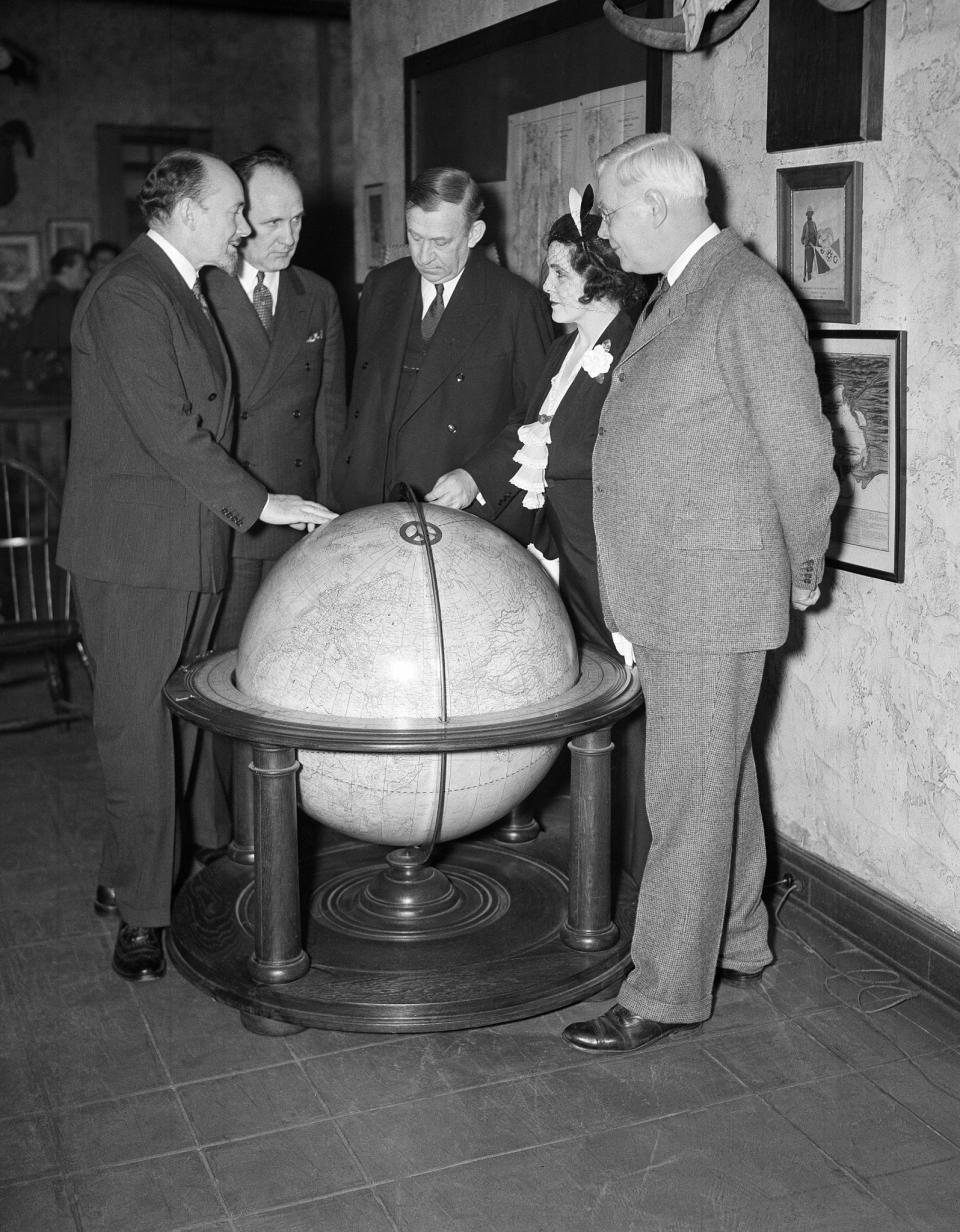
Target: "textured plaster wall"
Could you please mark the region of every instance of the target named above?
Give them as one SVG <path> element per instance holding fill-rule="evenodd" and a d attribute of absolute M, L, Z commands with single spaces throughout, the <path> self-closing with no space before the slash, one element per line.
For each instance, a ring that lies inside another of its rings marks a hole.
<path fill-rule="evenodd" d="M 960 204 L 960 12 L 954 0 L 888 0 L 883 140 L 771 155 L 765 152 L 765 120 L 768 0 L 762 0 L 752 17 L 729 41 L 707 53 L 674 57 L 673 130 L 700 150 L 722 177 L 723 221 L 776 261 L 776 168 L 855 159 L 864 163 L 862 327 L 908 330 L 906 583 L 898 585 L 833 571 L 826 605 L 796 624 L 789 646 L 771 661 L 769 700 L 759 719 L 771 819 L 782 835 L 954 931 L 960 931 L 960 359 L 958 208 Z M 390 243 L 402 238 L 403 144 L 402 58 L 539 6 L 522 0 L 395 0 L 389 7 L 374 0 L 354 0 L 353 32 L 358 268 L 362 268 L 362 185 L 384 181 L 392 195 Z"/>
<path fill-rule="evenodd" d="M 883 140 L 768 155 L 764 150 L 768 0 L 763 0 L 748 24 L 711 53 L 675 59 L 672 130 L 698 148 L 721 171 L 726 195 L 726 219 L 769 260 L 776 262 L 776 168 L 859 159 L 864 167 L 862 306 L 860 328 L 908 330 L 906 581 L 900 586 L 842 571 L 831 572 L 828 602 L 800 622 L 787 649 L 772 663 L 771 682 L 780 686 L 764 717 L 769 724 L 765 752 L 773 819 L 779 831 L 804 848 L 960 932 L 960 395 L 960 261 L 956 252 L 960 195 L 960 13 L 954 0 L 888 0 Z"/>
<path fill-rule="evenodd" d="M 0 33 L 33 51 L 41 60 L 40 87 L 17 86 L 0 76 L 0 121 L 16 118 L 28 123 L 37 146 L 33 160 L 17 148 L 16 159 L 20 190 L 14 201 L 0 210 L 0 231 L 43 231 L 49 218 L 90 218 L 98 228 L 96 124 L 212 127 L 214 151 L 229 159 L 264 142 L 280 144 L 295 154 L 306 197 L 339 191 L 345 204 L 351 200 L 349 108 L 349 28 L 346 23 L 322 23 L 304 18 L 155 3 L 149 6 L 104 0 L 33 0 L 4 6 Z M 332 105 L 338 109 L 332 124 L 326 124 Z"/>

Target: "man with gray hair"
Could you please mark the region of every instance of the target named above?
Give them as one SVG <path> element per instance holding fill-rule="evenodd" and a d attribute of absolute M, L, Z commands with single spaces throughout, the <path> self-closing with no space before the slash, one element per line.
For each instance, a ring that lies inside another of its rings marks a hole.
<path fill-rule="evenodd" d="M 72 571 L 85 640 L 95 667 L 94 728 L 105 780 L 105 829 L 95 910 L 120 917 L 112 968 L 126 980 L 157 979 L 165 972 L 161 930 L 168 924 L 177 847 L 178 752 L 173 719 L 163 704 L 162 687 L 179 663 L 205 651 L 227 572 L 231 532 L 245 532 L 259 520 L 276 525 L 312 526 L 332 516 L 316 502 L 296 495 L 276 495 L 229 456 L 233 420 L 232 381 L 224 348 L 200 291 L 198 271 L 206 265 L 234 269 L 238 242 L 247 234 L 242 184 L 228 165 L 207 154 L 181 149 L 165 156 L 147 175 L 138 199 L 148 229 L 89 283 L 73 321 L 73 393 L 70 454 L 59 538 L 58 564 Z M 195 728 L 179 725 L 179 784 L 186 783 L 195 745 Z"/>
<path fill-rule="evenodd" d="M 425 171 L 412 182 L 406 200 L 406 224 L 410 255 L 368 275 L 360 300 L 357 355 L 347 428 L 334 468 L 334 506 L 339 512 L 388 500 L 401 480 L 409 484 L 419 498 L 452 508 L 469 509 L 523 535 L 530 516 L 523 511 L 515 526 L 507 521 L 520 506 L 490 447 L 506 424 L 521 425 L 532 386 L 541 372 L 552 332 L 540 290 L 476 252 L 484 232 L 483 203 L 477 184 L 466 171 L 442 166 Z"/>
<path fill-rule="evenodd" d="M 570 1024 L 562 1034 L 572 1046 L 589 1051 L 629 1051 L 701 1024 L 710 1014 L 717 979 L 750 986 L 772 960 L 762 892 L 766 855 L 750 732 L 767 650 L 784 643 L 791 604 L 801 611 L 817 601 L 837 489 L 829 427 L 823 414 L 802 312 L 780 278 L 730 231 L 720 231 L 708 216 L 703 168 L 694 152 L 666 134 L 634 138 L 609 152 L 598 162 L 601 227 L 628 272 L 664 275 L 613 375 L 594 454 L 594 512 L 604 615 L 627 662 L 635 661 L 646 703 L 646 800 L 652 839 L 639 897 L 632 947 L 633 969 L 623 981 L 616 1004 L 596 1019 Z"/>

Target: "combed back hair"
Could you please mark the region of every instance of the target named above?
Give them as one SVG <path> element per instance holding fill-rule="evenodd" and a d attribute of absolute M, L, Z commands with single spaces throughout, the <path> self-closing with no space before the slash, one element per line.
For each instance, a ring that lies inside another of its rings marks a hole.
<path fill-rule="evenodd" d="M 624 187 L 635 185 L 659 189 L 666 197 L 676 200 L 706 200 L 707 190 L 702 164 L 694 152 L 669 134 L 649 134 L 632 138 L 611 150 L 600 158 L 597 165 L 598 174 L 609 166 L 613 166 L 617 182 Z"/>
<path fill-rule="evenodd" d="M 405 201 L 405 209 L 418 208 L 428 212 L 438 209 L 444 202 L 457 205 L 463 204 L 468 225 L 475 223 L 483 213 L 484 203 L 477 184 L 467 171 L 450 167 L 434 167 L 421 172 L 410 184 Z"/>
<path fill-rule="evenodd" d="M 58 249 L 50 260 L 51 275 L 58 275 L 66 269 L 72 267 L 79 262 L 86 263 L 86 255 L 81 249 L 69 246 Z"/>
<path fill-rule="evenodd" d="M 609 300 L 628 312 L 637 307 L 646 296 L 645 282 L 641 277 L 624 271 L 616 254 L 607 240 L 597 236 L 600 220 L 599 215 L 587 215 L 582 221 L 583 235 L 579 232 L 571 215 L 567 213 L 558 218 L 551 226 L 546 238 L 547 246 L 555 242 L 565 246 L 572 269 L 584 279 L 584 290 L 578 301 L 585 305 L 598 300 Z"/>
<path fill-rule="evenodd" d="M 107 253 L 112 257 L 119 255 L 121 250 L 120 246 L 108 240 L 99 240 L 93 243 L 87 255 L 88 260 L 93 260 L 102 253 Z"/>
<path fill-rule="evenodd" d="M 214 157 L 194 150 L 182 149 L 167 153 L 148 173 L 139 192 L 137 200 L 141 213 L 148 225 L 169 220 L 173 210 L 180 201 L 188 198 L 201 203 L 208 191 L 206 159 Z"/>
<path fill-rule="evenodd" d="M 244 184 L 248 184 L 253 173 L 259 166 L 288 174 L 295 179 L 294 161 L 291 155 L 279 148 L 270 146 L 263 146 L 254 151 L 240 157 L 231 162 L 230 166 Z"/>

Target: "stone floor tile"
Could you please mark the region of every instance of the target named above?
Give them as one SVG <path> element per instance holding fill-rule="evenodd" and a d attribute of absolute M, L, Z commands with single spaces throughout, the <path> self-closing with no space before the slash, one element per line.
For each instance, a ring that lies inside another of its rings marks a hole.
<path fill-rule="evenodd" d="M 960 1172 L 954 1159 L 902 1171 L 895 1171 L 870 1178 L 867 1183 L 871 1192 L 875 1194 L 897 1213 L 904 1231 L 915 1232 L 955 1232 L 960 1222 Z"/>
<path fill-rule="evenodd" d="M 307 1126 L 269 1133 L 224 1145 L 207 1148 L 205 1154 L 230 1215 L 240 1216 L 329 1195 L 364 1185 L 366 1179 L 338 1133 L 334 1123 L 328 1120 Z"/>
<path fill-rule="evenodd" d="M 77 1227 L 63 1180 L 57 1176 L 46 1179 L 19 1183 L 8 1187 L 0 1187 L 0 1228 L 14 1232 L 77 1232 Z"/>
<path fill-rule="evenodd" d="M 58 1164 L 55 1138 L 48 1116 L 40 1114 L 0 1119 L 0 1184 L 50 1175 Z"/>
<path fill-rule="evenodd" d="M 186 1152 L 124 1166 L 76 1174 L 69 1177 L 83 1232 L 171 1232 L 201 1224 L 221 1224 L 226 1213 L 199 1152 Z"/>
<path fill-rule="evenodd" d="M 861 1074 L 849 1074 L 767 1093 L 764 1098 L 836 1162 L 861 1177 L 869 1177 L 940 1161 L 956 1154 L 955 1148 L 911 1113 L 879 1090 Z"/>
<path fill-rule="evenodd" d="M 960 1148 L 960 1051 L 952 1049 L 942 1053 L 927 1055 L 870 1069 L 865 1077 L 938 1132 Z"/>
<path fill-rule="evenodd" d="M 811 1080 L 842 1072 L 849 1068 L 846 1063 L 808 1034 L 802 1024 L 806 1020 L 787 1020 L 704 1038 L 702 1045 L 705 1051 L 737 1076 L 749 1090 L 759 1091 Z"/>
<path fill-rule="evenodd" d="M 397 1224 L 386 1212 L 378 1198 L 368 1189 L 353 1192 L 236 1219 L 237 1232 L 397 1232 Z"/>
<path fill-rule="evenodd" d="M 827 1009 L 803 1016 L 799 1021 L 806 1032 L 853 1068 L 862 1069 L 881 1063 L 901 1059 L 905 1054 L 889 1035 L 879 1029 L 877 1015 L 867 1014 L 845 1005 L 838 1005 L 831 1009 Z"/>
<path fill-rule="evenodd" d="M 144 1094 L 77 1106 L 54 1113 L 52 1119 L 66 1170 L 80 1171 L 120 1164 L 195 1148 L 196 1141 L 179 1103 L 171 1090 L 165 1089 Z"/>
<path fill-rule="evenodd" d="M 178 1088 L 179 1096 L 201 1144 L 224 1142 L 264 1132 L 312 1122 L 328 1116 L 328 1110 L 299 1065 L 291 1060 L 283 1064 L 183 1085 Z"/>

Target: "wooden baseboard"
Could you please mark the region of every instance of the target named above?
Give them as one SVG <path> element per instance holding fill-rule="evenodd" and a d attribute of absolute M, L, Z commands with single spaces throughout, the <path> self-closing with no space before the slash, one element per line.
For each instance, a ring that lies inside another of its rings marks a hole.
<path fill-rule="evenodd" d="M 873 889 L 856 877 L 830 865 L 780 835 L 773 840 L 770 862 L 771 880 L 791 875 L 799 885 L 790 897 L 824 922 L 910 980 L 955 1005 L 960 1005 L 960 937 L 920 913 Z"/>

